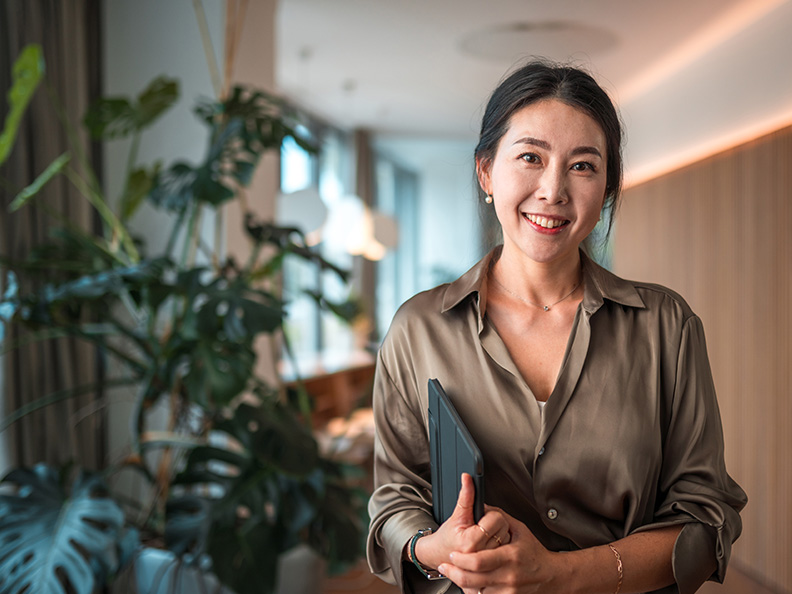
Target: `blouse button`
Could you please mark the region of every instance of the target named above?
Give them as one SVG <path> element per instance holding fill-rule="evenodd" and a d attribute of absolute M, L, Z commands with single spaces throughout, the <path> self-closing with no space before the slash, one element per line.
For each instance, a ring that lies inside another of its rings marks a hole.
<path fill-rule="evenodd" d="M 557 518 L 558 514 L 557 510 L 553 508 L 550 508 L 547 512 L 547 516 L 550 520 L 554 520 Z"/>

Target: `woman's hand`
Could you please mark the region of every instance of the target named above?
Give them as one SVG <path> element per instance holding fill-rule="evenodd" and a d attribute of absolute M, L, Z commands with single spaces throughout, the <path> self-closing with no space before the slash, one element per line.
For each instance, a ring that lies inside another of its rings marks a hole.
<path fill-rule="evenodd" d="M 450 556 L 450 562 L 441 564 L 438 568 L 440 572 L 462 588 L 465 594 L 530 594 L 553 593 L 564 591 L 557 581 L 562 574 L 559 565 L 561 554 L 547 550 L 523 523 L 513 518 L 500 509 L 488 507 L 488 514 L 495 512 L 507 520 L 511 540 L 502 547 L 484 549 L 476 551 L 464 551 L 457 548 Z"/>
<path fill-rule="evenodd" d="M 415 555 L 418 561 L 423 565 L 430 568 L 436 568 L 441 564 L 449 562 L 451 552 L 472 553 L 485 550 L 490 550 L 510 542 L 509 523 L 501 510 L 488 507 L 485 514 L 477 524 L 473 519 L 473 510 L 475 491 L 472 478 L 467 474 L 463 474 L 460 493 L 453 514 L 432 534 L 421 538 L 416 542 Z"/>

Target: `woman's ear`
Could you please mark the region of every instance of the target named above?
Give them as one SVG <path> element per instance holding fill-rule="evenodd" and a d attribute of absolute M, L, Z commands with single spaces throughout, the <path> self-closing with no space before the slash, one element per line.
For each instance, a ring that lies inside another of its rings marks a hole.
<path fill-rule="evenodd" d="M 492 194 L 490 173 L 491 167 L 491 160 L 481 157 L 476 157 L 476 174 L 482 191 L 486 194 Z"/>

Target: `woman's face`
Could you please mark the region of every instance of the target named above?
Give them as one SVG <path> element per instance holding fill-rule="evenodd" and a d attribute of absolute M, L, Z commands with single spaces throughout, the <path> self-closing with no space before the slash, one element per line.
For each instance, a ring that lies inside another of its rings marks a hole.
<path fill-rule="evenodd" d="M 493 195 L 494 207 L 504 235 L 504 257 L 526 257 L 538 263 L 552 263 L 571 257 L 577 258 L 578 247 L 594 228 L 599 218 L 605 197 L 607 157 L 605 135 L 598 123 L 582 111 L 554 99 L 547 99 L 527 106 L 515 112 L 491 163 L 477 163 L 480 182 L 486 193 Z"/>

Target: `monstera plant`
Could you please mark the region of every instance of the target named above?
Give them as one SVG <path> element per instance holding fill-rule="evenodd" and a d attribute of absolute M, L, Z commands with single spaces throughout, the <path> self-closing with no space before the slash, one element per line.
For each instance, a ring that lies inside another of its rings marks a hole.
<path fill-rule="evenodd" d="M 110 489 L 112 468 L 98 474 L 42 466 L 12 470 L 0 484 L 0 593 L 91 593 L 114 580 L 115 591 L 185 592 L 210 591 L 265 594 L 275 587 L 278 555 L 300 544 L 307 544 L 328 560 L 331 569 L 357 559 L 361 550 L 365 494 L 357 485 L 355 471 L 320 453 L 310 427 L 311 398 L 303 390 L 271 385 L 256 375 L 256 339 L 280 332 L 287 310 L 277 291 L 279 271 L 285 258 L 303 258 L 344 278 L 346 274 L 308 248 L 300 231 L 245 216 L 244 231 L 251 241 L 250 257 L 242 264 L 206 247 L 198 234 L 201 214 L 239 199 L 265 151 L 277 150 L 287 136 L 308 148 L 286 106 L 275 97 L 249 87 L 235 86 L 221 99 L 200 101 L 194 112 L 207 129 L 207 147 L 203 162 L 139 165 L 136 154 L 139 136 L 173 105 L 178 96 L 178 81 L 160 77 L 136 98 L 107 98 L 92 107 L 82 122 L 97 139 L 132 138 L 129 165 L 122 196 L 108 200 L 78 147 L 58 158 L 12 200 L 11 211 L 27 208 L 55 177 L 65 176 L 94 208 L 103 228 L 92 234 L 64 219 L 52 228 L 49 241 L 18 262 L 3 258 L 6 290 L 0 301 L 0 327 L 12 325 L 26 333 L 25 341 L 68 335 L 93 344 L 102 358 L 113 361 L 99 387 L 129 386 L 136 394 L 129 453 L 124 462 L 152 484 L 153 500 L 134 502 L 148 511 L 140 522 L 130 522 L 129 502 Z M 42 77 L 41 49 L 30 45 L 16 61 L 9 113 L 0 140 L 0 164 L 6 159 L 27 104 Z M 171 217 L 171 233 L 164 252 L 151 254 L 127 224 L 145 200 Z M 2 419 L 0 430 L 32 411 L 86 390 L 76 385 L 47 395 Z M 153 431 L 150 416 L 166 411 L 167 431 Z M 34 277 L 40 281 L 28 292 L 18 280 Z M 132 567 L 133 578 L 118 577 L 125 566 Z M 326 304 L 336 311 L 352 311 L 341 304 Z"/>

